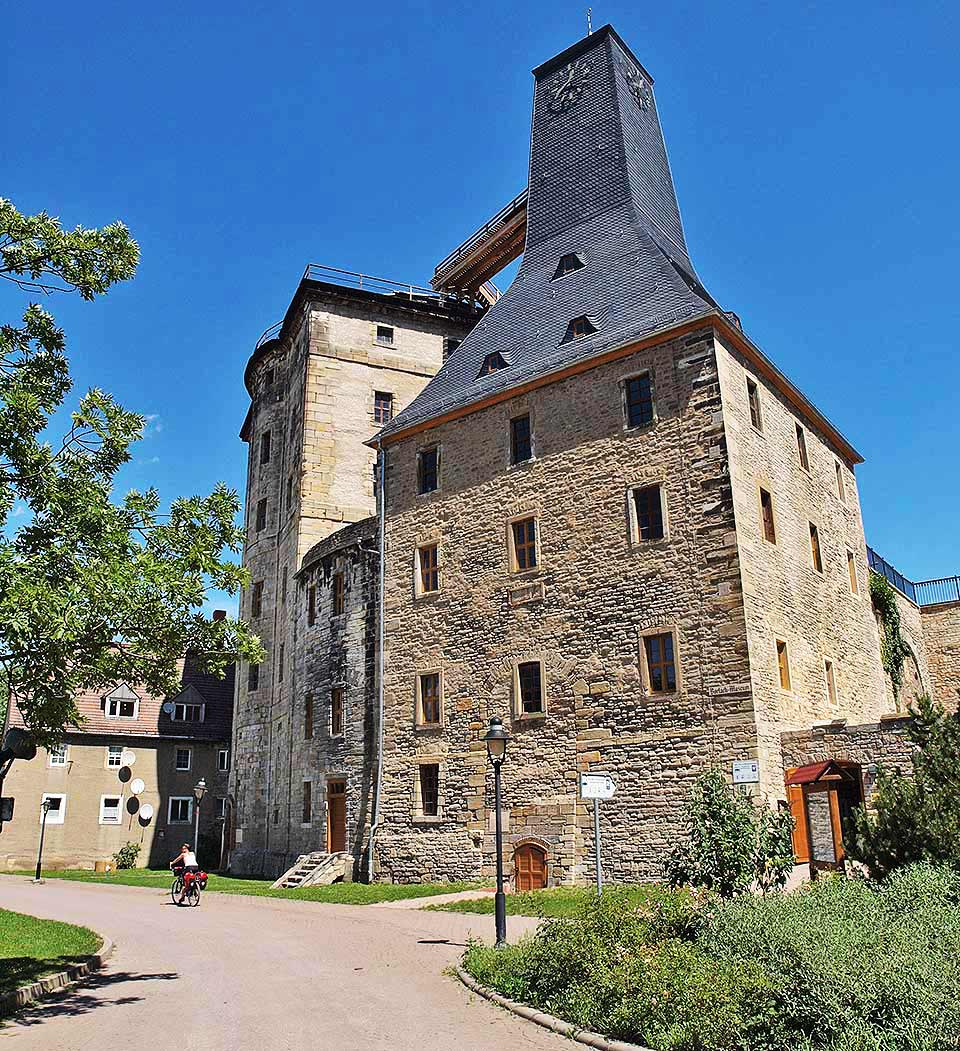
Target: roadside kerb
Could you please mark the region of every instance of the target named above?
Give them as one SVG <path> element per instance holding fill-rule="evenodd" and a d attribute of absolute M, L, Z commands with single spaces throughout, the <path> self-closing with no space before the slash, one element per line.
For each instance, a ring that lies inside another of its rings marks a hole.
<path fill-rule="evenodd" d="M 587 1046 L 603 1051 L 652 1051 L 644 1046 L 615 1040 L 600 1034 L 578 1028 L 569 1023 L 524 1004 L 509 999 L 477 981 L 461 966 L 455 968 L 458 977 L 467 988 L 521 1017 Z"/>
<path fill-rule="evenodd" d="M 99 950 L 81 962 L 57 973 L 45 976 L 32 983 L 20 987 L 12 992 L 0 997 L 0 1018 L 35 1000 L 66 987 L 81 978 L 102 968 L 113 953 L 115 946 L 111 939 L 105 937 Z"/>

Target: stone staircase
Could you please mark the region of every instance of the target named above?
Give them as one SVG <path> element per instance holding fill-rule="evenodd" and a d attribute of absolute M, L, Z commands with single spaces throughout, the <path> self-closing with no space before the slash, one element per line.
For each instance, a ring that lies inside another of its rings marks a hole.
<path fill-rule="evenodd" d="M 294 865 L 283 874 L 272 884 L 271 889 L 292 888 L 330 884 L 343 879 L 353 866 L 353 856 L 346 852 L 333 853 L 313 852 L 298 857 Z"/>

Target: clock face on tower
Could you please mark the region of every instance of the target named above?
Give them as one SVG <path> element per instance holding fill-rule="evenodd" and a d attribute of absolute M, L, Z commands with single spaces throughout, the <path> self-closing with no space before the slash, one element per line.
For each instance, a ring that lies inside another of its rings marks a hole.
<path fill-rule="evenodd" d="M 639 109 L 644 113 L 652 107 L 652 91 L 645 78 L 635 69 L 623 63 L 621 68 L 628 87 Z"/>
<path fill-rule="evenodd" d="M 550 97 L 549 110 L 556 113 L 563 112 L 573 107 L 581 97 L 585 83 L 590 72 L 590 68 L 588 64 L 580 59 L 569 64 L 562 70 L 558 72 L 550 86 Z"/>

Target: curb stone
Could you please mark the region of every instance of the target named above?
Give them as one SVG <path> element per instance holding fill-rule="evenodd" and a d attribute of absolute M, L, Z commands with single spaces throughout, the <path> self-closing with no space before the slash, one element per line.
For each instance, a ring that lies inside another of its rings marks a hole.
<path fill-rule="evenodd" d="M 474 979 L 462 966 L 457 965 L 455 969 L 456 975 L 467 988 L 519 1016 L 587 1046 L 603 1051 L 652 1051 L 644 1046 L 620 1041 L 586 1030 L 578 1029 L 570 1023 L 540 1011 L 527 1005 L 510 1000 Z"/>
<path fill-rule="evenodd" d="M 89 956 L 82 962 L 57 973 L 45 976 L 32 983 L 20 987 L 12 992 L 0 997 L 0 1016 L 6 1015 L 35 1000 L 66 987 L 81 978 L 102 968 L 114 952 L 115 946 L 111 939 L 103 937 L 102 945 L 97 952 Z"/>

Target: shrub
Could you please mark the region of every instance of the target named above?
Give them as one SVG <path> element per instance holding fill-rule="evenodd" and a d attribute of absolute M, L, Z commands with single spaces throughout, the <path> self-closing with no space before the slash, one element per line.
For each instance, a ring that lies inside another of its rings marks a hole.
<path fill-rule="evenodd" d="M 138 843 L 128 842 L 114 854 L 113 858 L 117 869 L 127 869 L 134 868 L 142 846 Z"/>

